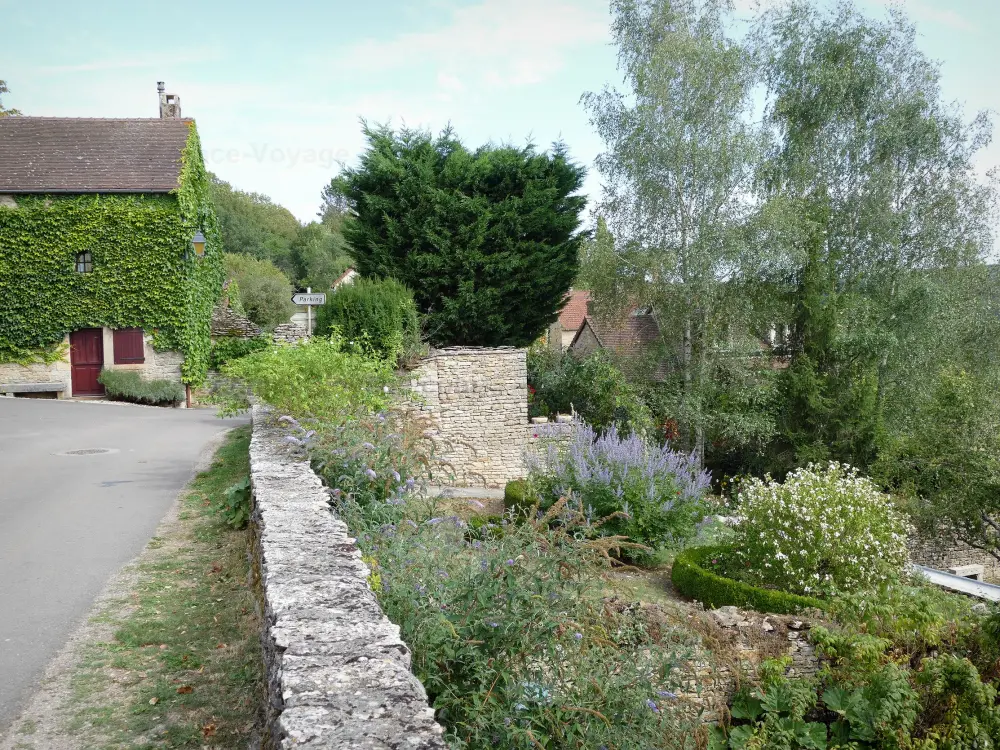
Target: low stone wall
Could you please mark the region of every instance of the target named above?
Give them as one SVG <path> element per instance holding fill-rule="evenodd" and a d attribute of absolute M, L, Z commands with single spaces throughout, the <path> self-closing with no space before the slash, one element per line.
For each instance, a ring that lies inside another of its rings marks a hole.
<path fill-rule="evenodd" d="M 444 750 L 446 746 L 422 685 L 410 671 L 410 653 L 400 637 L 399 628 L 386 618 L 367 582 L 370 573 L 344 523 L 331 513 L 323 484 L 304 459 L 291 455 L 282 429 L 271 422 L 268 410 L 255 406 L 250 451 L 256 565 L 260 581 L 263 628 L 262 639 L 268 686 L 266 722 L 261 739 L 264 750 L 302 747 L 347 750 Z"/>

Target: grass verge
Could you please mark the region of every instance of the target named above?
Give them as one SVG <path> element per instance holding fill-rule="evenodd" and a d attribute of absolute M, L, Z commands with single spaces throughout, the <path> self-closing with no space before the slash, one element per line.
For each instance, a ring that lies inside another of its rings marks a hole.
<path fill-rule="evenodd" d="M 247 586 L 249 531 L 229 528 L 213 507 L 224 499 L 226 489 L 248 477 L 249 428 L 239 428 L 228 435 L 210 468 L 194 479 L 182 497 L 177 520 L 152 542 L 135 566 L 136 581 L 126 598 L 113 601 L 97 617 L 113 627 L 113 639 L 87 644 L 73 678 L 68 731 L 88 748 L 245 748 L 254 730 L 264 691 L 257 615 L 253 595 Z"/>

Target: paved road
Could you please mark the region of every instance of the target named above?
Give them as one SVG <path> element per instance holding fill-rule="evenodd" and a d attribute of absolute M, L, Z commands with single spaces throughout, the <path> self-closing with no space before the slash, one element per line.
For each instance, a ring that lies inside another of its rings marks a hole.
<path fill-rule="evenodd" d="M 159 409 L 65 401 L 0 398 L 0 734 L 7 727 L 49 662 L 84 615 L 110 575 L 139 553 L 188 479 L 202 449 L 211 438 L 234 424 L 234 420 L 218 420 L 210 410 Z M 69 450 L 112 448 L 109 454 L 59 455 Z"/>

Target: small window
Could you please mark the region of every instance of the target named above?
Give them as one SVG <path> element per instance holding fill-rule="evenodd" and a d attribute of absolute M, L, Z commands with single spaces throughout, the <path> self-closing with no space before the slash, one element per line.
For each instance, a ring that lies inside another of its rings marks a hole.
<path fill-rule="evenodd" d="M 92 259 L 90 251 L 77 253 L 76 260 L 75 269 L 77 273 L 88 273 L 92 272 Z"/>
<path fill-rule="evenodd" d="M 143 330 L 138 328 L 116 330 L 113 332 L 114 364 L 144 364 L 144 349 Z"/>

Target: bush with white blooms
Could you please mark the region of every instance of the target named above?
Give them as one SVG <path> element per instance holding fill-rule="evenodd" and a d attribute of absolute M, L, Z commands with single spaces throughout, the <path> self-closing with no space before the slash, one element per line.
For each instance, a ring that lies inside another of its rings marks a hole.
<path fill-rule="evenodd" d="M 856 469 L 844 464 L 830 463 L 827 467 L 811 464 L 788 475 L 784 483 L 754 479 L 741 487 L 737 514 L 740 519 L 729 563 L 734 576 L 747 582 L 795 593 L 821 597 L 873 588 L 897 578 L 907 561 L 907 527 L 905 518 L 871 480 L 859 475 Z"/>

